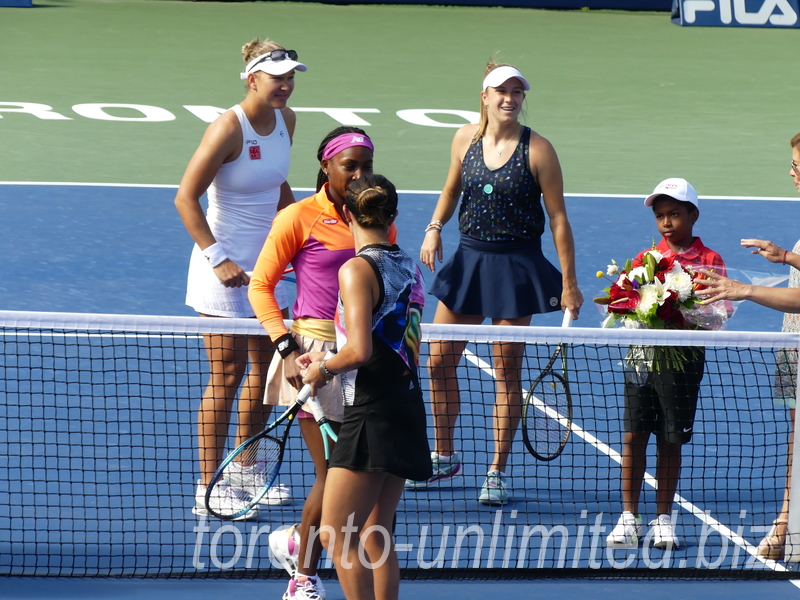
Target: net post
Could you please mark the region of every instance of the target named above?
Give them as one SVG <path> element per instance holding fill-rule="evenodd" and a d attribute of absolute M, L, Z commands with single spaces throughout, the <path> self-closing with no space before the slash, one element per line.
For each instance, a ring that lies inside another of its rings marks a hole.
<path fill-rule="evenodd" d="M 789 510 L 784 561 L 794 563 L 800 562 L 800 411 L 796 410 L 793 431 L 793 447 L 791 477 L 792 482 L 789 493 Z M 795 384 L 795 391 L 796 407 L 800 402 L 800 387 Z M 800 350 L 798 354 L 800 364 Z M 800 347 L 800 339 L 797 343 Z M 799 363 L 795 368 L 800 367 Z"/>

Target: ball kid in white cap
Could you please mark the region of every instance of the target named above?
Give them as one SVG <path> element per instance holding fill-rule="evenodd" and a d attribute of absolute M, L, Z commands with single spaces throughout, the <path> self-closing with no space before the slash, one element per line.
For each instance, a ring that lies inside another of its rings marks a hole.
<path fill-rule="evenodd" d="M 682 178 L 668 178 L 657 185 L 652 194 L 647 197 L 644 202 L 645 206 L 651 207 L 657 197 L 663 195 L 671 197 L 682 202 L 689 202 L 699 209 L 698 195 L 694 187 L 686 180 Z"/>

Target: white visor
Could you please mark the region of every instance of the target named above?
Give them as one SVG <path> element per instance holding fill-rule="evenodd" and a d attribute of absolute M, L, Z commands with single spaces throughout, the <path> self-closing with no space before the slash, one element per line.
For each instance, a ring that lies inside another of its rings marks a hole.
<path fill-rule="evenodd" d="M 524 90 L 526 91 L 530 90 L 530 85 L 526 79 L 517 68 L 509 66 L 502 66 L 495 69 L 488 74 L 483 81 L 483 85 L 482 90 L 484 91 L 489 87 L 498 87 L 510 78 L 517 78 L 522 84 Z"/>
<path fill-rule="evenodd" d="M 241 79 L 247 79 L 248 74 L 262 71 L 268 74 L 277 76 L 285 74 L 292 70 L 296 70 L 302 72 L 307 70 L 306 65 L 302 63 L 286 58 L 274 61 L 270 58 L 266 58 L 262 55 L 252 60 L 247 66 L 244 72 L 239 74 Z"/>

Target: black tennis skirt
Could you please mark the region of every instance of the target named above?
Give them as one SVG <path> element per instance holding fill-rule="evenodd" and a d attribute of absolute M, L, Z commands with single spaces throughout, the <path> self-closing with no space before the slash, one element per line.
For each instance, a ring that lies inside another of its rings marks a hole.
<path fill-rule="evenodd" d="M 454 313 L 501 319 L 509 319 L 561 310 L 562 280 L 561 274 L 544 256 L 541 249 L 541 239 L 494 242 L 482 241 L 462 234 L 458 248 L 451 258 L 441 267 L 429 291 Z"/>
<path fill-rule="evenodd" d="M 429 479 L 432 475 L 431 455 L 427 435 L 425 406 L 422 395 L 407 398 L 382 397 L 365 403 L 352 406 L 345 406 L 343 422 L 329 464 L 329 468 L 338 467 L 356 471 L 387 472 L 398 477 L 417 481 Z"/>

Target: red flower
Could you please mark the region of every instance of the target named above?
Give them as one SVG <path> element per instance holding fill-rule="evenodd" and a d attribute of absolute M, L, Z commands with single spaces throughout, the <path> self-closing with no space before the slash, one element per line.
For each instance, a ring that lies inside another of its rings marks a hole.
<path fill-rule="evenodd" d="M 632 289 L 628 290 L 623 289 L 615 284 L 610 287 L 609 298 L 610 301 L 607 308 L 609 312 L 622 314 L 626 314 L 634 311 L 638 305 L 640 300 L 640 296 L 638 291 Z"/>
<path fill-rule="evenodd" d="M 656 309 L 656 314 L 664 323 L 667 329 L 684 329 L 684 319 L 682 314 L 677 307 L 678 296 L 675 291 L 670 291 L 667 300 Z"/>

